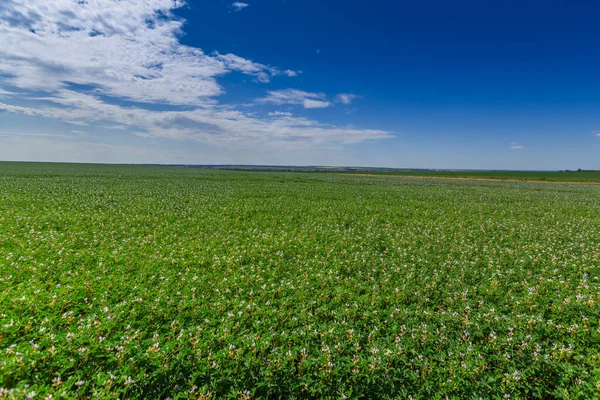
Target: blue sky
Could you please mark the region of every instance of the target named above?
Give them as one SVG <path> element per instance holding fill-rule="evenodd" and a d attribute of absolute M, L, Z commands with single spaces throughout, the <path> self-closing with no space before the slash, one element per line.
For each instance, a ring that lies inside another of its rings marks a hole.
<path fill-rule="evenodd" d="M 378 1 L 248 0 L 241 2 L 214 0 L 86 0 L 3 0 L 0 4 L 0 160 L 148 163 L 346 165 L 435 168 L 525 169 L 600 169 L 600 26 L 597 22 L 600 6 L 598 1 Z"/>

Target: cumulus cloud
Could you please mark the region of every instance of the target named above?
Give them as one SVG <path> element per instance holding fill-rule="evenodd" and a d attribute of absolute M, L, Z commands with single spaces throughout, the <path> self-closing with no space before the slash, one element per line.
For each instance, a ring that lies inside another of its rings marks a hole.
<path fill-rule="evenodd" d="M 352 103 L 355 98 L 359 97 L 353 94 L 338 94 L 336 98 L 337 101 L 345 105 L 348 105 Z"/>
<path fill-rule="evenodd" d="M 283 105 L 287 104 L 296 105 L 301 105 L 305 108 L 327 108 L 332 104 L 326 99 L 326 95 L 322 93 L 313 93 L 295 89 L 282 89 L 284 90 L 272 91 L 268 91 L 268 96 L 256 100 L 257 103 L 265 103 L 277 105 Z"/>
<path fill-rule="evenodd" d="M 82 126 L 105 127 L 119 131 L 135 133 L 139 136 L 191 140 L 227 147 L 233 144 L 287 146 L 339 145 L 392 137 L 387 131 L 338 127 L 290 115 L 263 119 L 218 102 L 219 97 L 224 91 L 217 81 L 220 77 L 235 71 L 254 77 L 256 81 L 266 83 L 276 76 L 294 77 L 298 72 L 269 66 L 232 54 L 204 53 L 201 49 L 183 45 L 179 42 L 185 21 L 173 14 L 173 10 L 184 5 L 182 0 L 1 0 L 0 7 L 0 111 L 55 119 Z M 331 105 L 324 94 L 289 89 L 282 91 L 272 91 L 260 102 L 274 104 L 297 104 L 307 108 L 322 108 Z M 3 90 L 2 86 L 19 90 L 18 94 Z"/>
<path fill-rule="evenodd" d="M 240 11 L 245 8 L 249 6 L 249 4 L 248 3 L 240 2 L 234 2 L 232 5 L 232 9 L 233 7 L 234 11 Z"/>
<path fill-rule="evenodd" d="M 184 4 L 178 0 L 136 0 L 132 1 L 102 0 L 91 1 L 57 0 L 50 2 L 39 0 L 4 0 L 5 4 L 0 9 L 0 36 L 3 44 L 0 48 L 0 71 L 11 76 L 11 84 L 24 89 L 50 91 L 65 88 L 67 82 L 85 85 L 97 85 L 103 93 L 142 102 L 162 102 L 172 104 L 201 104 L 203 99 L 223 93 L 215 78 L 236 70 L 254 76 L 261 82 L 268 82 L 271 76 L 284 74 L 276 69 L 233 55 L 207 55 L 200 49 L 179 44 L 184 21 L 172 14 L 172 10 Z"/>

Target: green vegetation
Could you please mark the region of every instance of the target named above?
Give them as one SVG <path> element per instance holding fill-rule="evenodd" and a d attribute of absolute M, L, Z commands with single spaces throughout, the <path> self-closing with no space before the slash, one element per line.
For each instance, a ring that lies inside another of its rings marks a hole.
<path fill-rule="evenodd" d="M 0 398 L 117 398 L 365 398 L 599 398 L 600 391 L 600 186 L 322 174 L 236 172 L 188 168 L 2 163 L 0 171 Z"/>
<path fill-rule="evenodd" d="M 265 172 L 311 172 L 330 173 L 334 172 L 352 174 L 383 175 L 392 175 L 408 177 L 440 177 L 462 179 L 472 179 L 505 180 L 562 182 L 583 183 L 600 183 L 600 170 L 550 171 L 514 171 L 472 170 L 442 170 L 385 168 L 365 167 L 316 166 L 267 166 L 245 165 L 180 165 L 177 167 L 225 170 Z"/>
<path fill-rule="evenodd" d="M 397 170 L 393 171 L 381 171 L 366 172 L 370 174 L 402 176 L 433 177 L 460 178 L 469 179 L 508 180 L 533 181 L 569 182 L 578 183 L 600 183 L 600 171 L 562 171 L 558 172 L 538 171 L 482 171 L 458 170 L 454 171 L 446 170 L 438 170 L 434 171 L 424 170 Z"/>

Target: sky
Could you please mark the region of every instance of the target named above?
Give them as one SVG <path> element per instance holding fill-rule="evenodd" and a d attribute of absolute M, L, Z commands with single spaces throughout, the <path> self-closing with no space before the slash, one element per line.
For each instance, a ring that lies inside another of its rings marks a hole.
<path fill-rule="evenodd" d="M 340 165 L 412 168 L 554 170 L 569 169 L 600 169 L 600 5 L 597 0 L 411 1 L 295 0 L 0 0 L 0 160 L 117 163 L 309 165 Z"/>

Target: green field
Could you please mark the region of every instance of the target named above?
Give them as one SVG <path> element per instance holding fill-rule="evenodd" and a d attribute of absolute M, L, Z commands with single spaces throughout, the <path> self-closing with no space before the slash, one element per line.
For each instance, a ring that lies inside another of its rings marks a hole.
<path fill-rule="evenodd" d="M 478 171 L 460 170 L 454 171 L 446 170 L 432 171 L 416 170 L 412 171 L 404 170 L 398 170 L 396 171 L 379 171 L 369 172 L 369 174 L 385 175 L 390 176 L 423 177 L 436 177 L 474 179 L 532 181 L 562 182 L 579 183 L 600 183 L 600 171 L 563 171 L 565 172 L 551 171 Z"/>
<path fill-rule="evenodd" d="M 358 398 L 467 399 L 544 398 L 587 399 L 600 397 L 600 185 L 405 178 L 398 176 L 354 176 L 335 173 L 265 173 L 162 167 L 0 163 L 0 398 L 204 398 Z"/>

